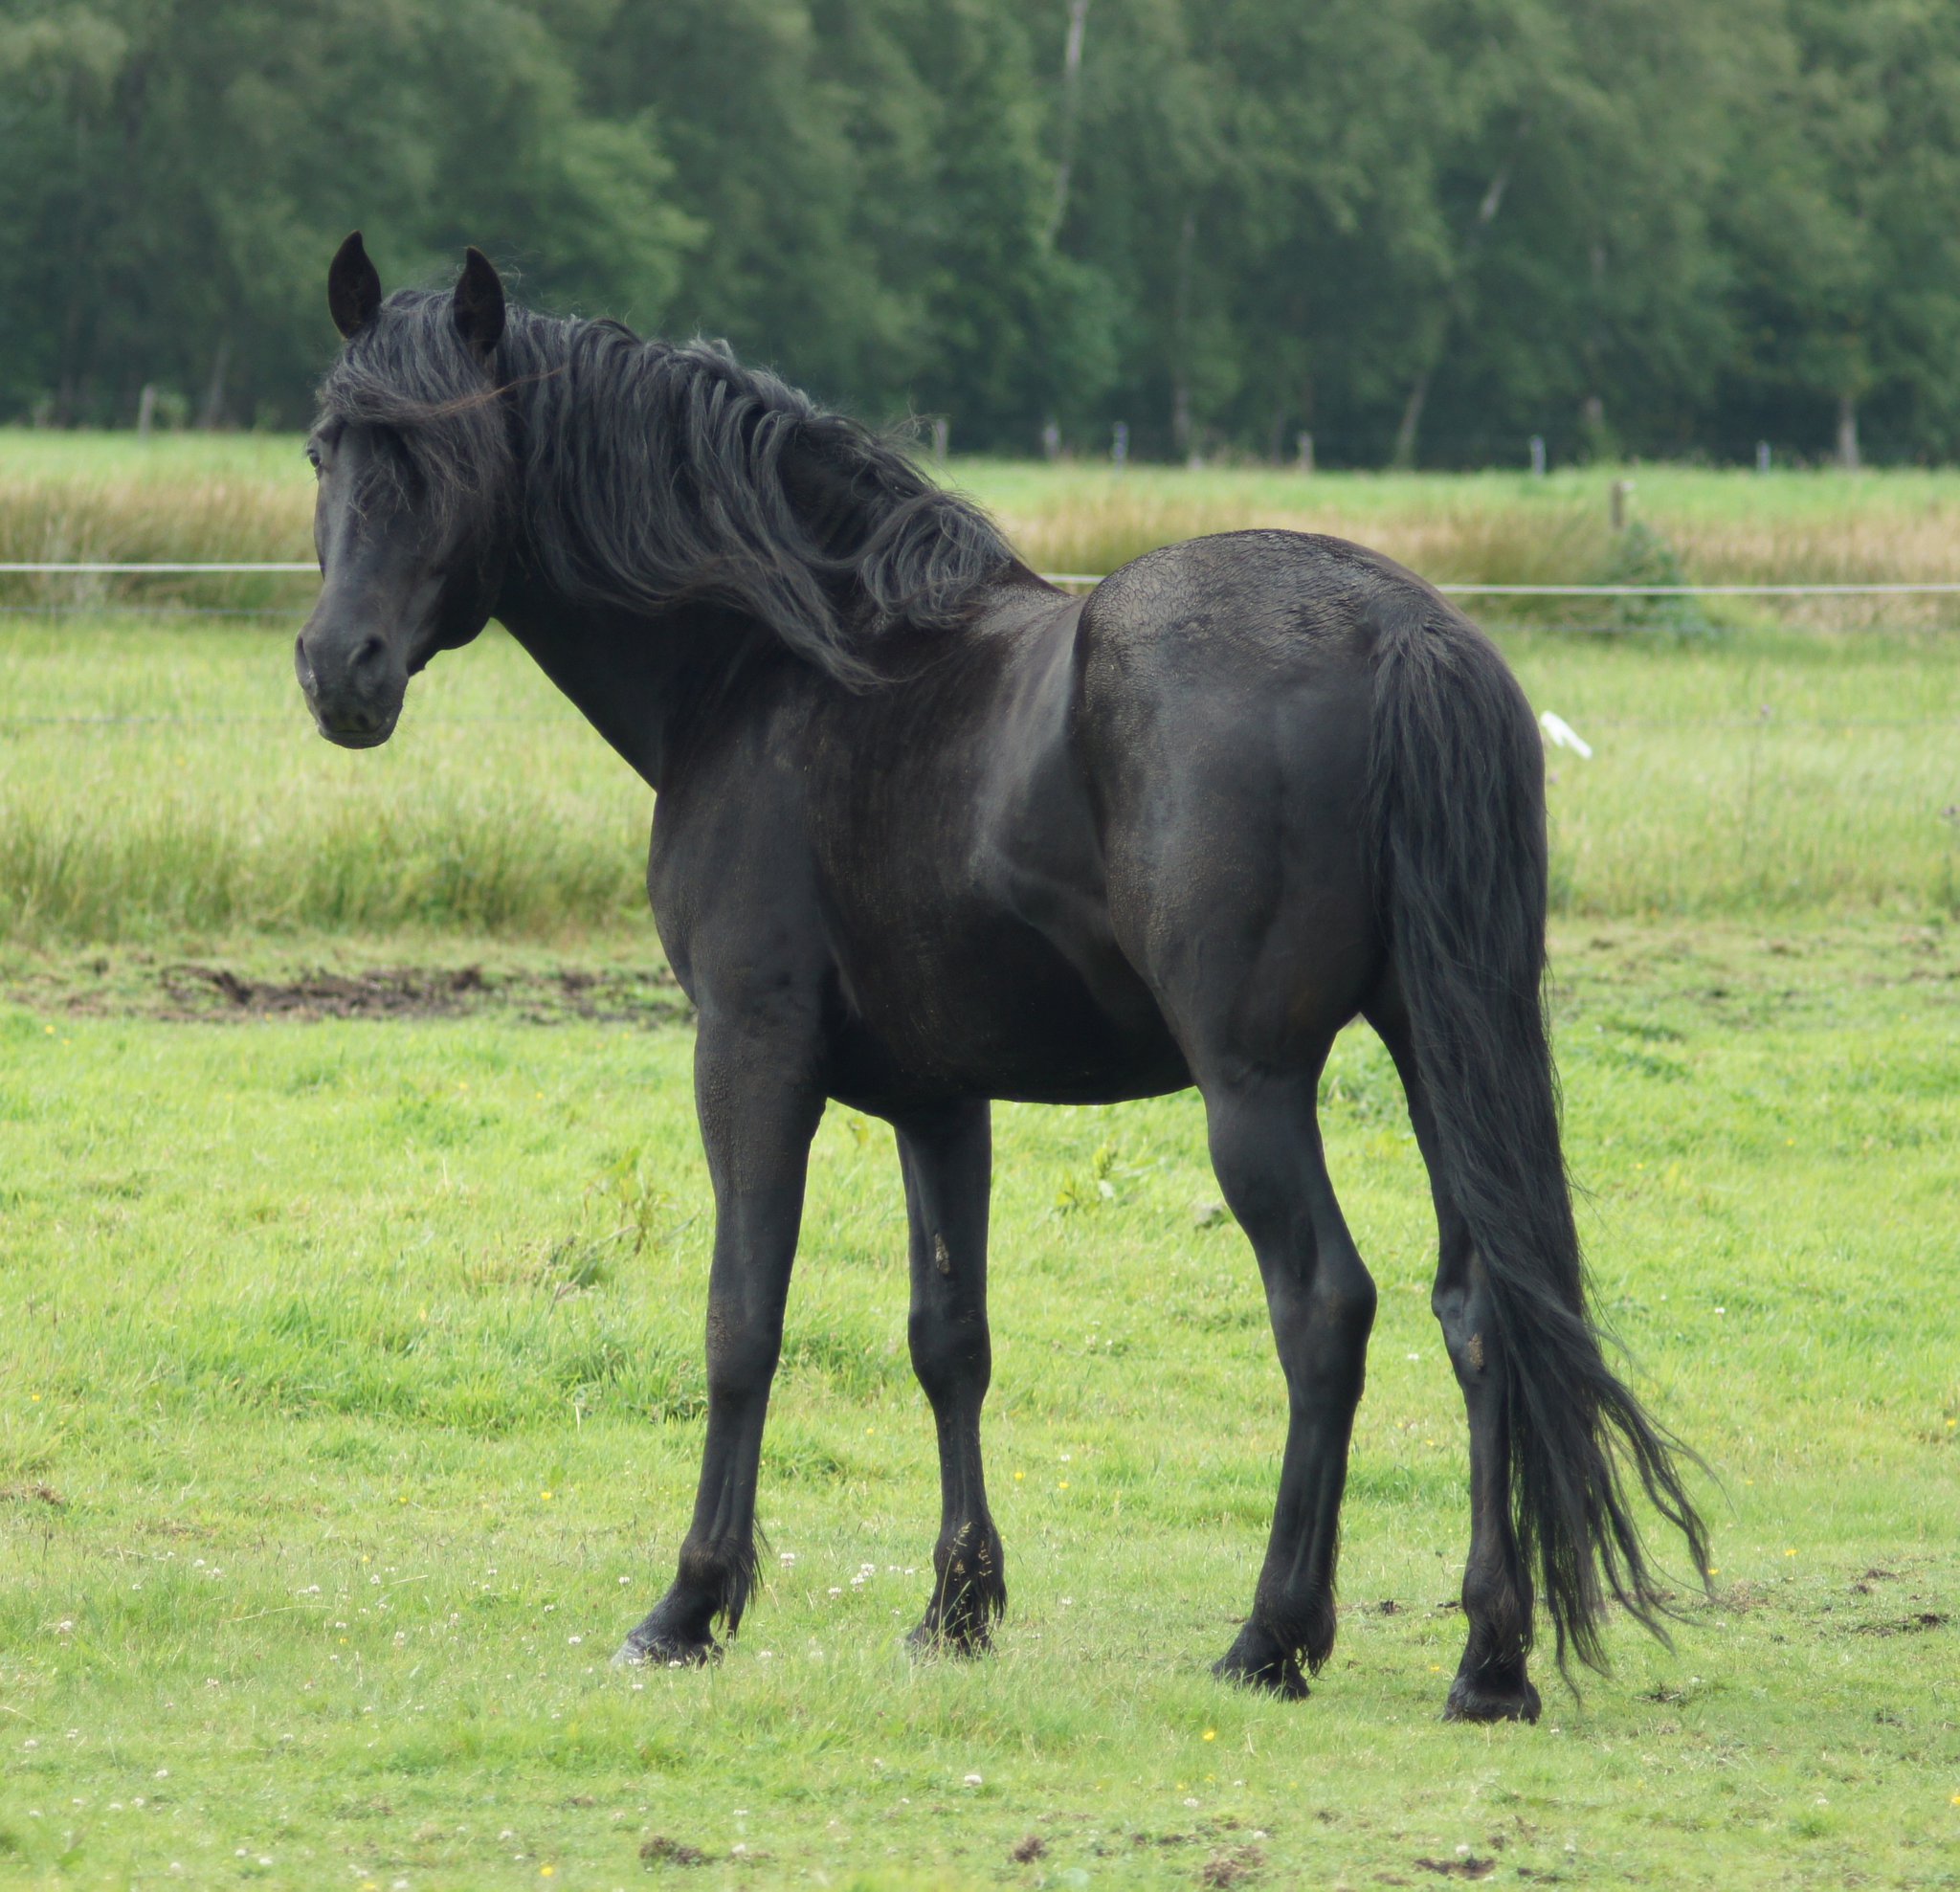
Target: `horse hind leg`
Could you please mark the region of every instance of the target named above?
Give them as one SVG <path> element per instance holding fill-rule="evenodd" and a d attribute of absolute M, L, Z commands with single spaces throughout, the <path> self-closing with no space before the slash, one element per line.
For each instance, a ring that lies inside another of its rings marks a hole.
<path fill-rule="evenodd" d="M 1487 1279 L 1461 1213 L 1444 1189 L 1435 1116 L 1417 1075 L 1405 1019 L 1392 992 L 1368 1014 L 1389 1048 L 1404 1082 L 1413 1127 L 1429 1171 L 1439 1234 L 1439 1259 L 1431 1302 L 1465 1402 L 1470 1446 L 1471 1536 L 1460 1596 L 1469 1628 L 1466 1645 L 1444 1709 L 1445 1720 L 1536 1722 L 1542 1703 L 1526 1671 L 1531 1637 L 1533 1593 L 1528 1567 L 1521 1554 L 1510 1508 L 1510 1440 L 1504 1344 L 1498 1329 Z"/>
<path fill-rule="evenodd" d="M 1307 1694 L 1306 1672 L 1318 1671 L 1331 1654 L 1335 1634 L 1334 1584 L 1339 1521 L 1352 1421 L 1363 1385 L 1367 1343 L 1375 1308 L 1375 1287 L 1350 1238 L 1326 1173 L 1314 1109 L 1320 1058 L 1300 1074 L 1204 1084 L 1214 1165 L 1228 1202 L 1253 1245 L 1265 1287 L 1275 1342 L 1287 1386 L 1289 1420 L 1271 1536 L 1249 1619 L 1214 1673 L 1296 1700 Z"/>

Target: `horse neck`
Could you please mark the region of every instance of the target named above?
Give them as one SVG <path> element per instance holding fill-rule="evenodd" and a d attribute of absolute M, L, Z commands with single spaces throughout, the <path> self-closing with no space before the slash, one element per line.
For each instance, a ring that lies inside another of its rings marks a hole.
<path fill-rule="evenodd" d="M 756 660 L 785 657 L 774 639 L 712 606 L 680 607 L 656 617 L 569 600 L 539 581 L 518 559 L 494 614 L 605 740 L 657 790 L 664 786 L 670 771 L 706 720 L 727 705 L 737 673 Z"/>

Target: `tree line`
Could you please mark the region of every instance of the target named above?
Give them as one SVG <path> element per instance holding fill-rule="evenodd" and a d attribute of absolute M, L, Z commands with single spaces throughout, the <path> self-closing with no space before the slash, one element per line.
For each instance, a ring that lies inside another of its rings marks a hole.
<path fill-rule="evenodd" d="M 164 423 L 294 425 L 334 340 L 323 310 L 324 262 L 346 229 L 362 227 L 390 286 L 444 279 L 468 241 L 487 249 L 534 307 L 621 317 L 647 333 L 720 335 L 829 400 L 872 417 L 945 415 L 955 449 L 1107 453 L 1119 426 L 1138 456 L 1312 455 L 1325 465 L 1523 463 L 1533 434 L 1552 456 L 1782 456 L 1944 460 L 1960 450 L 1960 9 L 1944 0 L 0 0 L 0 420 L 128 425 L 144 398 Z"/>

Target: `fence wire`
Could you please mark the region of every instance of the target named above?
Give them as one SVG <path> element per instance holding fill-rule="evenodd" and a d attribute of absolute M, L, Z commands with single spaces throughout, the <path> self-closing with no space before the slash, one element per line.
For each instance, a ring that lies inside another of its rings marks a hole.
<path fill-rule="evenodd" d="M 1441 582 L 1434 588 L 1445 595 L 1502 597 L 1694 598 L 1907 596 L 1960 596 L 1960 581 L 1904 582 L 1681 584 L 1527 583 Z M 313 562 L 0 562 L 0 576 L 193 576 L 317 574 L 319 567 Z M 1100 585 L 1108 574 L 1057 572 L 1038 574 L 1045 582 L 1066 588 Z M 102 606 L 78 605 L 66 608 L 100 610 Z M 7 607 L 13 611 L 41 607 Z"/>

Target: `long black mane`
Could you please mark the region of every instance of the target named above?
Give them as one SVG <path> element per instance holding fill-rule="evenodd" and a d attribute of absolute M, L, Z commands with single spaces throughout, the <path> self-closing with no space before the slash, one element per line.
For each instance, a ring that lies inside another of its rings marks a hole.
<path fill-rule="evenodd" d="M 724 344 L 645 341 L 612 321 L 555 320 L 514 308 L 485 372 L 453 327 L 449 295 L 399 291 L 351 341 L 322 384 L 323 418 L 379 426 L 396 441 L 419 508 L 456 531 L 510 532 L 547 582 L 572 599 L 657 615 L 689 600 L 716 603 L 753 619 L 840 681 L 860 688 L 880 675 L 869 646 L 893 627 L 943 632 L 965 620 L 976 589 L 1014 564 L 999 530 L 972 504 L 933 485 L 894 440 L 817 404 L 769 372 L 739 365 Z"/>

